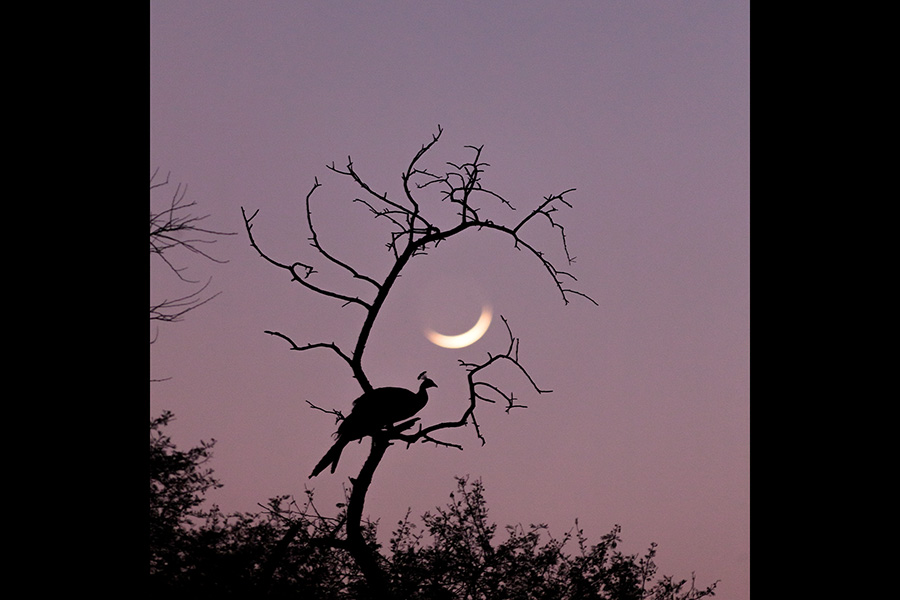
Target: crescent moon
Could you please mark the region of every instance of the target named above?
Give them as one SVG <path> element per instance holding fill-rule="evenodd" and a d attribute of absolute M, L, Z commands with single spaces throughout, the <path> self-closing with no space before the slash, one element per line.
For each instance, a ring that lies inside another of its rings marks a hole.
<path fill-rule="evenodd" d="M 467 347 L 480 339 L 488 329 L 492 319 L 492 310 L 490 306 L 484 306 L 477 322 L 471 329 L 459 335 L 449 336 L 438 333 L 430 329 L 425 330 L 426 337 L 433 343 L 441 347 L 453 349 Z"/>

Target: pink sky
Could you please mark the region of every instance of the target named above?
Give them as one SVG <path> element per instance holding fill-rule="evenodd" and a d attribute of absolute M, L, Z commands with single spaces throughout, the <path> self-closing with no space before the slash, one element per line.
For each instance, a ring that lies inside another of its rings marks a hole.
<path fill-rule="evenodd" d="M 425 445 L 391 448 L 376 475 L 366 507 L 386 535 L 409 507 L 417 515 L 447 502 L 457 474 L 483 478 L 491 519 L 500 525 L 545 522 L 560 537 L 578 521 L 592 543 L 621 523 L 625 552 L 641 552 L 657 541 L 659 572 L 709 583 L 721 578 L 716 597 L 749 600 L 749 1 L 250 2 L 153 0 L 151 4 L 150 168 L 172 173 L 212 228 L 237 232 L 210 247 L 226 264 L 175 257 L 219 296 L 178 323 L 162 325 L 150 350 L 150 376 L 169 380 L 151 385 L 150 416 L 169 409 L 177 415 L 168 432 L 182 449 L 215 437 L 213 468 L 224 486 L 209 496 L 226 511 L 255 511 L 269 497 L 314 487 L 320 508 L 341 500 L 343 482 L 360 467 L 367 445 L 347 447 L 336 475 L 305 478 L 332 441 L 333 419 L 308 407 L 306 400 L 345 411 L 360 391 L 345 364 L 327 351 L 296 353 L 263 330 L 279 330 L 300 342 L 333 341 L 350 346 L 363 313 L 306 292 L 257 256 L 243 231 L 240 207 L 259 212 L 253 234 L 266 251 L 285 262 L 319 260 L 307 242 L 303 199 L 318 176 L 313 210 L 322 243 L 378 278 L 390 267 L 386 229 L 349 201 L 360 193 L 324 167 L 352 155 L 356 169 L 380 191 L 401 194 L 400 172 L 441 124 L 445 133 L 426 164 L 439 171 L 446 162 L 470 159 L 464 144 L 482 145 L 490 168 L 483 182 L 525 212 L 546 196 L 573 187 L 572 208 L 561 212 L 579 288 L 600 305 L 576 298 L 566 306 L 540 264 L 498 235 L 467 235 L 413 262 L 385 306 L 363 363 L 374 384 L 413 387 L 423 369 L 439 384 L 421 415 L 427 423 L 460 415 L 466 380 L 456 360 L 478 361 L 506 347 L 506 334 L 498 320 L 474 346 L 451 351 L 431 345 L 422 334 L 424 320 L 442 323 L 450 334 L 474 324 L 483 300 L 508 319 L 521 344 L 520 358 L 539 384 L 554 393 L 537 397 L 525 382 L 504 371 L 497 378 L 530 408 L 507 415 L 498 406 L 479 407 L 484 447 L 469 428 L 454 431 L 446 439 L 465 445 L 464 451 Z M 151 261 L 151 300 L 193 292 Z M 528 235 L 562 265 L 562 248 L 542 223 Z"/>

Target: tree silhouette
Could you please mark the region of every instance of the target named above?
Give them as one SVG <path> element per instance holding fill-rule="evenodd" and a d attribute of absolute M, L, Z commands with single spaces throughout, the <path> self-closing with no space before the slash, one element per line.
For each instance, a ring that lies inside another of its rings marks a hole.
<path fill-rule="evenodd" d="M 216 506 L 204 511 L 198 508 L 207 490 L 218 486 L 208 463 L 212 441 L 181 453 L 162 432 L 172 416 L 167 414 L 151 423 L 150 594 L 162 596 L 232 598 L 282 597 L 321 600 L 356 600 L 373 596 L 369 581 L 348 551 L 332 540 L 348 519 L 346 504 L 335 518 L 323 515 L 315 505 L 313 492 L 308 490 L 300 503 L 289 495 L 271 498 L 258 513 L 223 514 Z M 394 528 L 384 554 L 378 553 L 378 563 L 395 596 L 409 600 L 697 600 L 714 595 L 716 584 L 698 589 L 693 580 L 656 577 L 655 543 L 642 555 L 624 555 L 619 549 L 621 528 L 617 525 L 596 544 L 589 544 L 578 523 L 561 537 L 553 537 L 545 525 L 513 525 L 500 529 L 490 521 L 482 481 L 460 477 L 448 503 L 412 519 L 409 512 Z M 375 545 L 377 523 L 362 522 L 362 533 L 367 543 Z"/>
<path fill-rule="evenodd" d="M 209 460 L 215 440 L 205 442 L 187 451 L 179 451 L 169 437 L 161 431 L 173 418 L 171 411 L 164 411 L 160 416 L 150 421 L 149 471 L 149 549 L 151 578 L 161 573 L 170 574 L 179 570 L 185 556 L 185 549 L 189 535 L 187 526 L 193 518 L 202 518 L 204 514 L 198 510 L 207 491 L 222 486 L 212 475 L 212 469 L 203 466 Z"/>
<path fill-rule="evenodd" d="M 251 245 L 264 260 L 290 274 L 293 281 L 314 293 L 362 309 L 364 315 L 353 349 L 347 351 L 334 342 L 316 342 L 299 345 L 287 334 L 275 331 L 265 332 L 289 342 L 291 350 L 304 351 L 320 348 L 329 350 L 347 364 L 365 396 L 375 392 L 363 366 L 363 358 L 373 327 L 399 276 L 413 258 L 422 256 L 445 241 L 468 232 L 496 232 L 512 240 L 514 247 L 529 254 L 541 264 L 566 305 L 575 296 L 596 304 L 589 296 L 571 287 L 576 280 L 571 273 L 556 266 L 544 252 L 529 241 L 528 230 L 542 220 L 558 234 L 568 267 L 575 261 L 569 252 L 565 229 L 555 218 L 560 208 L 572 206 L 567 197 L 575 188 L 546 196 L 520 218 L 503 223 L 481 216 L 486 202 L 498 203 L 512 214 L 517 210 L 504 196 L 483 186 L 482 176 L 489 165 L 482 160 L 482 147 L 465 146 L 472 155 L 468 162 L 448 163 L 448 171 L 438 173 L 420 166 L 421 161 L 440 139 L 443 130 L 438 125 L 438 132 L 415 155 L 401 176 L 403 195 L 397 199 L 376 191 L 362 178 L 350 157 L 343 169 L 332 163 L 327 169 L 354 182 L 365 194 L 353 200 L 369 210 L 375 219 L 390 222 L 390 237 L 386 244 L 394 262 L 386 276 L 379 280 L 364 273 L 326 248 L 315 229 L 312 216 L 311 199 L 321 185 L 317 178 L 306 196 L 305 209 L 310 243 L 321 260 L 340 269 L 369 288 L 370 296 L 355 295 L 326 287 L 315 279 L 316 267 L 306 262 L 277 260 L 262 249 L 253 234 L 254 220 L 259 210 L 250 215 L 242 208 L 245 227 Z M 358 475 L 352 480 L 342 538 L 336 531 L 330 543 L 336 548 L 346 549 L 355 559 L 375 597 L 391 598 L 389 579 L 378 553 L 365 539 L 362 517 L 365 499 L 375 471 L 388 447 L 396 440 L 407 443 L 428 442 L 443 446 L 462 447 L 439 438 L 439 432 L 472 424 L 479 439 L 485 443 L 476 418 L 476 410 L 481 403 L 494 403 L 499 398 L 505 402 L 507 411 L 521 407 L 513 393 L 502 390 L 486 378 L 489 368 L 501 362 L 514 365 L 538 395 L 549 392 L 536 384 L 519 360 L 518 353 L 519 343 L 505 318 L 501 316 L 510 338 L 505 350 L 476 363 L 459 361 L 467 376 L 469 402 L 457 419 L 423 426 L 416 417 L 399 424 L 391 424 L 371 432 L 371 449 Z M 457 213 L 450 223 L 439 222 L 432 214 L 432 205 L 419 196 L 436 189 L 439 200 L 455 206 Z M 334 414 L 339 421 L 343 413 L 310 404 L 313 408 Z"/>
<path fill-rule="evenodd" d="M 154 209 L 152 196 L 162 188 L 169 185 L 169 174 L 164 181 L 156 180 L 160 169 L 156 169 L 150 177 L 151 206 L 149 220 L 150 256 L 156 256 L 181 281 L 193 284 L 200 282 L 185 277 L 185 267 L 179 266 L 170 254 L 179 250 L 184 250 L 218 263 L 227 262 L 215 258 L 204 250 L 203 246 L 215 242 L 215 236 L 234 235 L 234 232 L 222 232 L 203 227 L 201 222 L 209 215 L 197 216 L 190 211 L 196 206 L 196 202 L 186 202 L 187 185 L 177 184 L 169 200 L 159 209 Z M 151 321 L 170 322 L 178 321 L 188 312 L 213 299 L 218 293 L 204 298 L 205 291 L 211 282 L 211 278 L 198 289 L 187 295 L 167 299 L 151 304 L 149 312 Z"/>

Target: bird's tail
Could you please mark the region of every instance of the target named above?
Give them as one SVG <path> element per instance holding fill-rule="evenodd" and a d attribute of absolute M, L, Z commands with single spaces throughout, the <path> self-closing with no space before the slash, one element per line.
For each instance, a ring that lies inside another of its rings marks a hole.
<path fill-rule="evenodd" d="M 330 463 L 331 466 L 331 473 L 334 473 L 343 450 L 349 441 L 349 439 L 340 436 L 338 439 L 318 463 L 313 470 L 309 478 L 313 478 L 323 471 Z"/>

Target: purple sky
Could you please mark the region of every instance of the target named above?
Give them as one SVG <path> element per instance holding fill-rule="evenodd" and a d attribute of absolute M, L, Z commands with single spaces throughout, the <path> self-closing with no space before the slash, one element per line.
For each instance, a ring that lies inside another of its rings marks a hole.
<path fill-rule="evenodd" d="M 346 411 L 360 390 L 343 362 L 326 350 L 297 353 L 263 330 L 279 330 L 300 342 L 335 341 L 350 349 L 363 313 L 309 293 L 255 255 L 243 230 L 240 207 L 259 212 L 253 231 L 262 248 L 280 261 L 319 261 L 306 239 L 303 199 L 317 177 L 323 185 L 312 198 L 317 231 L 327 247 L 379 279 L 390 267 L 386 229 L 351 201 L 360 192 L 324 167 L 352 155 L 355 167 L 379 191 L 401 195 L 400 172 L 441 124 L 445 133 L 426 165 L 441 171 L 446 162 L 470 159 L 465 144 L 484 145 L 483 159 L 492 165 L 482 181 L 525 212 L 546 196 L 569 188 L 573 208 L 561 212 L 579 288 L 600 305 L 576 298 L 566 306 L 536 258 L 514 250 L 502 235 L 470 234 L 412 262 L 387 302 L 368 347 L 364 365 L 373 384 L 416 387 L 415 375 L 426 369 L 439 386 L 421 415 L 427 424 L 461 415 L 466 381 L 456 359 L 477 361 L 506 348 L 506 333 L 498 320 L 473 347 L 446 351 L 427 342 L 421 330 L 427 320 L 455 334 L 475 323 L 483 300 L 508 319 L 520 343 L 520 358 L 540 385 L 554 392 L 540 397 L 507 370 L 496 377 L 530 408 L 508 414 L 489 404 L 478 409 L 485 447 L 468 427 L 443 436 L 466 447 L 464 451 L 427 445 L 391 448 L 376 475 L 366 509 L 387 534 L 410 507 L 415 515 L 446 503 L 457 474 L 483 478 L 492 520 L 500 525 L 544 522 L 559 537 L 578 521 L 592 543 L 621 523 L 625 552 L 641 552 L 657 541 L 659 572 L 709 583 L 721 578 L 717 598 L 749 600 L 749 1 L 257 2 L 151 1 L 150 167 L 184 184 L 210 228 L 238 232 L 209 248 L 225 265 L 176 254 L 171 257 L 220 295 L 176 324 L 162 325 L 150 350 L 150 377 L 170 379 L 151 385 L 150 415 L 174 411 L 170 434 L 182 449 L 211 438 L 218 440 L 212 465 L 224 486 L 209 496 L 226 511 L 253 511 L 269 497 L 314 487 L 320 508 L 340 501 L 342 482 L 359 470 L 367 445 L 348 446 L 336 475 L 305 478 L 332 441 L 333 418 L 308 408 L 305 400 Z M 195 291 L 151 261 L 151 301 Z M 541 222 L 525 235 L 563 266 L 559 239 Z M 323 282 L 351 292 L 360 289 L 326 273 Z"/>

